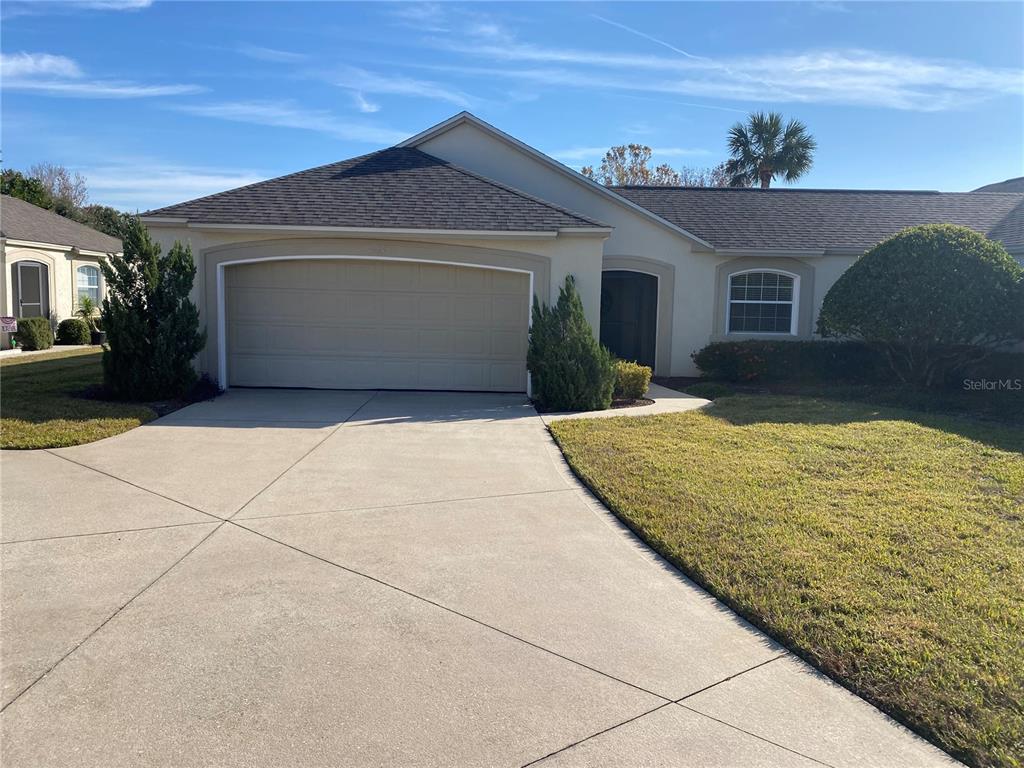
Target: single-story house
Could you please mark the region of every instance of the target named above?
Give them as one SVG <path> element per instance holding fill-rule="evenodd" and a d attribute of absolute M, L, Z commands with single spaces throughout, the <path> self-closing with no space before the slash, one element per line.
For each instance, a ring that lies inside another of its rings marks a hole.
<path fill-rule="evenodd" d="M 574 276 L 590 324 L 616 355 L 651 365 L 657 375 L 694 375 L 691 353 L 714 340 L 755 338 L 804 339 L 813 337 L 816 316 L 826 291 L 860 253 L 906 226 L 935 222 L 960 223 L 1001 241 L 1017 255 L 1024 255 L 1024 194 L 671 188 L 667 187 L 604 187 L 465 111 L 391 148 L 145 213 L 152 236 L 167 249 L 177 240 L 191 244 L 199 269 L 193 293 L 210 338 L 199 365 L 222 385 L 527 391 L 526 353 L 531 300 L 554 301 L 566 276 Z"/>
<path fill-rule="evenodd" d="M 49 317 L 54 324 L 60 320 L 73 316 L 80 296 L 87 295 L 98 305 L 104 295 L 104 286 L 99 264 L 100 259 L 121 252 L 122 244 L 119 240 L 91 228 L 19 199 L 4 195 L 0 199 L 0 316 L 27 317 Z M 3 346 L 9 346 L 7 334 L 3 334 Z"/>

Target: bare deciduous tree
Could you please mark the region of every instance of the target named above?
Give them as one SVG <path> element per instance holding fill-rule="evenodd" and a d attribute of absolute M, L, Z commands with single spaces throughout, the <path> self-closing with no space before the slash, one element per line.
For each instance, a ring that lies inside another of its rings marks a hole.
<path fill-rule="evenodd" d="M 582 174 L 607 186 L 643 185 L 650 186 L 724 187 L 729 185 L 730 178 L 723 163 L 713 167 L 701 168 L 684 167 L 677 169 L 667 164 L 662 164 L 653 168 L 649 165 L 653 151 L 649 146 L 635 144 L 613 146 L 605 155 L 598 169 L 588 165 L 580 170 Z"/>
<path fill-rule="evenodd" d="M 39 180 L 47 189 L 55 202 L 65 202 L 69 208 L 74 209 L 82 207 L 88 201 L 88 193 L 86 179 L 76 171 L 71 171 L 64 166 L 51 163 L 44 162 L 33 165 L 29 170 L 29 175 Z"/>

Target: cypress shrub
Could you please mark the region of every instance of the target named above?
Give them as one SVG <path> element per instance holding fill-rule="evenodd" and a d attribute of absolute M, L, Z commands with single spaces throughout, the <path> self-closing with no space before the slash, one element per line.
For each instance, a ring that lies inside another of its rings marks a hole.
<path fill-rule="evenodd" d="M 606 409 L 610 406 L 616 375 L 612 354 L 597 341 L 585 317 L 583 307 L 573 279 L 570 275 L 561 290 L 555 306 L 542 304 L 534 297 L 528 356 L 528 368 L 532 376 L 533 396 L 539 407 L 546 411 L 581 411 Z"/>

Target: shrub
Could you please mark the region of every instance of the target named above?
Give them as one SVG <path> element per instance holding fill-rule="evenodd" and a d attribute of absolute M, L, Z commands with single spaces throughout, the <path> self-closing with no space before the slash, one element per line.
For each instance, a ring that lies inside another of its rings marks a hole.
<path fill-rule="evenodd" d="M 49 319 L 42 317 L 31 317 L 17 319 L 18 331 L 12 335 L 20 347 L 28 351 L 48 349 L 52 347 L 54 342 L 53 330 Z"/>
<path fill-rule="evenodd" d="M 686 394 L 710 400 L 714 400 L 735 394 L 730 387 L 722 383 L 721 382 L 699 382 L 689 386 L 684 390 Z"/>
<path fill-rule="evenodd" d="M 900 381 L 928 386 L 941 382 L 951 370 L 969 366 L 999 348 L 1024 338 L 1024 270 L 1000 245 L 965 227 L 944 224 L 912 227 L 897 234 L 868 251 L 839 278 L 826 295 L 817 324 L 820 335 L 859 339 L 878 347 Z"/>
<path fill-rule="evenodd" d="M 646 394 L 651 380 L 652 372 L 650 367 L 641 365 L 635 362 L 616 360 L 615 365 L 616 381 L 614 391 L 615 396 L 634 400 L 641 398 Z"/>
<path fill-rule="evenodd" d="M 528 355 L 528 367 L 532 375 L 533 395 L 540 408 L 547 411 L 570 411 L 603 410 L 610 406 L 616 377 L 612 354 L 597 341 L 587 320 L 573 278 L 569 275 L 560 291 L 559 299 L 554 306 L 542 304 L 534 297 Z"/>
<path fill-rule="evenodd" d="M 706 377 L 722 381 L 739 382 L 782 380 L 867 382 L 884 380 L 887 374 L 887 368 L 878 350 L 860 342 L 802 341 L 752 341 L 713 343 L 692 354 L 694 362 Z"/>
<path fill-rule="evenodd" d="M 123 256 L 114 256 L 101 264 L 107 287 L 107 298 L 103 300 L 102 317 L 108 345 L 103 354 L 104 381 L 114 396 L 140 400 L 172 398 L 184 395 L 197 380 L 192 361 L 205 344 L 205 333 L 199 330 L 198 310 L 189 298 L 196 271 L 190 248 L 176 242 L 166 255 L 160 256 L 160 246 L 152 242 L 146 229 L 136 216 L 127 223 L 123 236 Z"/>
<path fill-rule="evenodd" d="M 57 345 L 82 345 L 91 343 L 91 335 L 90 330 L 87 324 L 84 320 L 77 318 L 71 318 L 61 321 L 58 327 L 56 338 Z"/>

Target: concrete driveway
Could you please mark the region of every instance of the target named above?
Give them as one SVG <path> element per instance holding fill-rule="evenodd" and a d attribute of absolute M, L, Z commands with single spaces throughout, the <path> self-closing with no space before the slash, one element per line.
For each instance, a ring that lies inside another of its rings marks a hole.
<path fill-rule="evenodd" d="M 530 404 L 515 396 L 355 392 L 234 390 L 120 436 L 67 450 L 2 453 L 2 760 L 4 766 L 351 766 L 378 765 L 887 766 L 944 765 L 953 761 L 871 707 L 815 673 L 660 561 L 575 482 Z"/>

